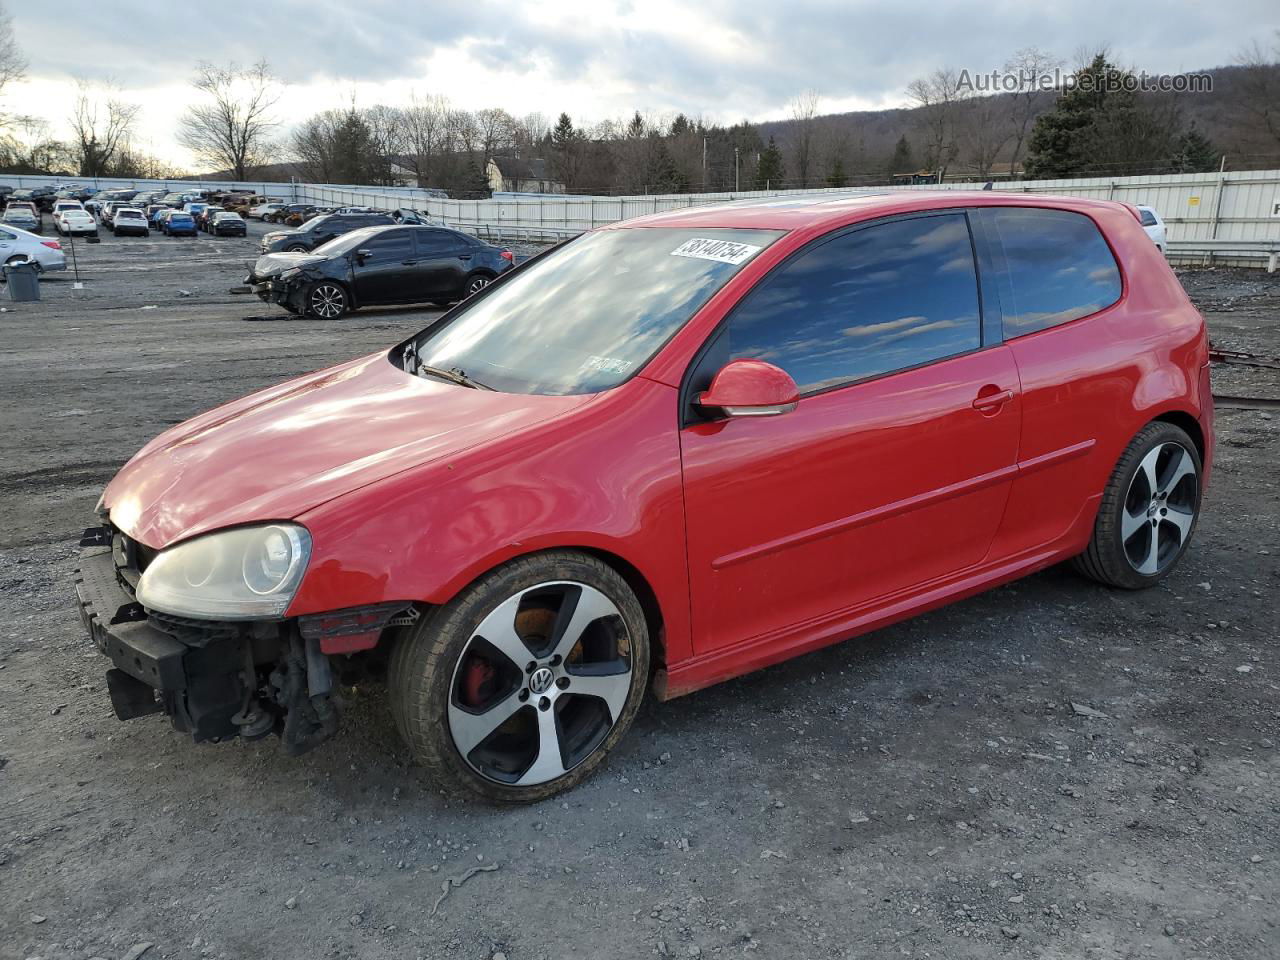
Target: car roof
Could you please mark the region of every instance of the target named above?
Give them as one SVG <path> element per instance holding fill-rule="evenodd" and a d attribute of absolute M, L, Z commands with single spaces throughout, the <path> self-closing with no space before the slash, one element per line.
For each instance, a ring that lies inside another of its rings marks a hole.
<path fill-rule="evenodd" d="M 689 207 L 640 217 L 600 228 L 606 230 L 639 227 L 700 228 L 747 228 L 791 231 L 804 228 L 829 228 L 868 219 L 934 209 L 987 206 L 1031 206 L 1064 209 L 1087 213 L 1091 210 L 1113 209 L 1124 205 L 1108 201 L 1049 195 L 942 189 L 938 190 L 909 190 L 877 193 L 865 191 L 767 197 Z"/>

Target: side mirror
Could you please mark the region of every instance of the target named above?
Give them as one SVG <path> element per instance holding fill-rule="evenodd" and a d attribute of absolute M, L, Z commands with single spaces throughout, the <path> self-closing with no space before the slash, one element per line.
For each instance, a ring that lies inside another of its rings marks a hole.
<path fill-rule="evenodd" d="M 357 263 L 363 265 L 366 261 L 372 257 L 373 253 L 370 249 L 360 249 L 355 252 Z"/>
<path fill-rule="evenodd" d="M 796 408 L 799 398 L 798 387 L 790 375 L 778 367 L 761 360 L 742 358 L 731 361 L 716 374 L 708 390 L 698 395 L 694 402 L 699 407 L 717 411 L 728 417 L 773 416 L 789 412 Z"/>

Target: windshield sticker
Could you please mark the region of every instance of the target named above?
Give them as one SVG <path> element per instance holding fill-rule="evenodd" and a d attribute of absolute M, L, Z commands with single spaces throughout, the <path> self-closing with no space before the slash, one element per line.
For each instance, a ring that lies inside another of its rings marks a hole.
<path fill-rule="evenodd" d="M 759 246 L 730 241 L 704 238 L 692 238 L 673 251 L 670 255 L 709 260 L 735 265 L 739 265 L 761 250 Z"/>
<path fill-rule="evenodd" d="M 617 373 L 625 373 L 634 365 L 633 361 L 590 355 L 585 360 L 582 365 L 584 370 L 596 370 Z"/>

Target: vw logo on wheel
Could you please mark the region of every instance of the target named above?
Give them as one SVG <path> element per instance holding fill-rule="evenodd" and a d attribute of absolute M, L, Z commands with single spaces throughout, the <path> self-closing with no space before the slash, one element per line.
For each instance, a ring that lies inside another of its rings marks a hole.
<path fill-rule="evenodd" d="M 540 667 L 530 676 L 529 687 L 532 693 L 537 694 L 541 694 L 545 692 L 552 686 L 554 679 L 551 669 L 544 667 Z"/>

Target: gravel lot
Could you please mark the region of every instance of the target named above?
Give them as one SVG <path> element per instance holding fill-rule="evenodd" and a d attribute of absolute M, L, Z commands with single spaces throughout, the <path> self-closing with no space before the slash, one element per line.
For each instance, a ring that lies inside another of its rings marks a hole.
<path fill-rule="evenodd" d="M 1280 417 L 1247 410 L 1220 410 L 1218 464 L 1196 545 L 1166 585 L 1139 595 L 1107 591 L 1058 568 L 910 622 L 667 704 L 648 704 L 619 752 L 595 779 L 566 797 L 514 811 L 449 801 L 408 761 L 378 687 L 351 689 L 341 736 L 298 761 L 285 758 L 275 740 L 195 748 L 160 717 L 117 723 L 105 696 L 102 661 L 83 634 L 71 601 L 76 540 L 104 483 L 141 444 L 168 425 L 264 385 L 395 342 L 437 311 L 369 309 L 337 323 L 300 320 L 231 292 L 254 253 L 254 240 L 152 238 L 78 245 L 85 288 L 47 279 L 42 304 L 8 304 L 0 317 L 0 812 L 0 958 L 132 958 L 148 943 L 146 958 L 527 958 L 600 957 L 1275 958 L 1280 940 L 1280 667 L 1275 654 L 1280 578 Z M 1222 347 L 1280 355 L 1280 274 L 1199 270 L 1182 275 Z M 1280 397 L 1280 371 L 1222 371 L 1229 392 Z"/>

